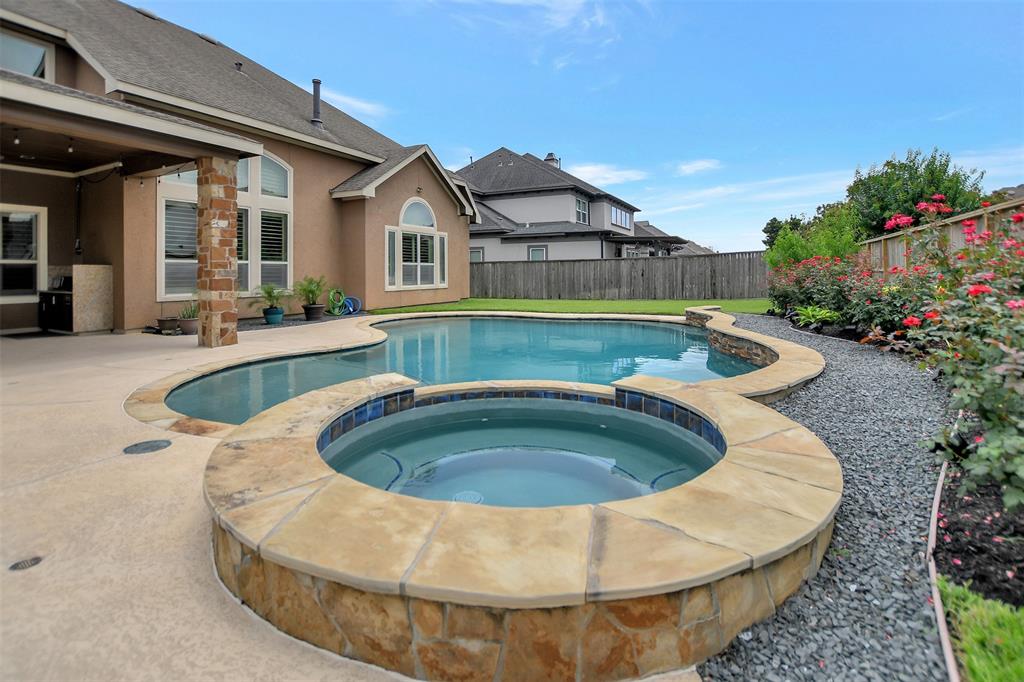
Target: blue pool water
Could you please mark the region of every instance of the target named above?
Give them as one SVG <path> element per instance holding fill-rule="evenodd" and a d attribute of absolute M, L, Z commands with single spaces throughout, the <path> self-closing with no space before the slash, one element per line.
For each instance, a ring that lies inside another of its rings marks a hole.
<path fill-rule="evenodd" d="M 339 472 L 380 489 L 432 500 L 452 500 L 501 506 L 532 507 L 596 503 L 644 495 L 674 487 L 697 476 L 718 461 L 721 455 L 705 440 L 686 430 L 658 418 L 610 406 L 558 400 L 508 398 L 455 402 L 419 407 L 364 424 L 341 436 L 321 453 L 326 463 Z"/>
<path fill-rule="evenodd" d="M 197 379 L 171 392 L 166 403 L 178 413 L 209 420 L 238 424 L 261 411 L 296 395 L 337 383 L 385 372 L 396 372 L 429 384 L 484 380 L 541 379 L 605 384 L 640 373 L 693 382 L 738 375 L 757 369 L 753 364 L 710 348 L 705 330 L 681 325 L 643 322 L 462 317 L 398 321 L 378 325 L 390 335 L 385 342 L 366 348 L 260 362 L 225 370 Z"/>

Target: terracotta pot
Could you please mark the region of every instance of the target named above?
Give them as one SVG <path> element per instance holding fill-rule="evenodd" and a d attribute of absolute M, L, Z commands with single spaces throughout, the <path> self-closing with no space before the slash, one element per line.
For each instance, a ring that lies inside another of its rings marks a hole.
<path fill-rule="evenodd" d="M 162 334 L 172 334 L 178 329 L 178 317 L 161 317 L 157 319 L 159 329 Z"/>
<path fill-rule="evenodd" d="M 184 318 L 179 318 L 178 322 L 178 326 L 183 335 L 195 335 L 198 333 L 199 321 L 197 318 L 192 318 L 188 319 Z"/>
<path fill-rule="evenodd" d="M 314 321 L 322 319 L 326 305 L 320 304 L 316 304 L 312 305 L 304 303 L 303 308 L 305 315 L 305 319 L 308 321 Z"/>

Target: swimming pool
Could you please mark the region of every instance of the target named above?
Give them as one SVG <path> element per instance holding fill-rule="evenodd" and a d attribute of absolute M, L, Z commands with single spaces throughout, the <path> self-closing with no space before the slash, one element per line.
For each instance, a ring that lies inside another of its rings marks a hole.
<path fill-rule="evenodd" d="M 320 455 L 335 471 L 380 489 L 426 499 L 447 500 L 511 507 L 536 507 L 600 503 L 646 495 L 684 483 L 711 467 L 722 457 L 709 441 L 668 420 L 592 401 L 525 398 L 500 398 L 477 400 L 455 400 L 395 413 L 351 429 L 324 449 Z"/>
<path fill-rule="evenodd" d="M 203 376 L 172 391 L 165 400 L 171 409 L 186 415 L 212 421 L 239 424 L 258 413 L 291 397 L 333 384 L 393 371 L 429 384 L 487 380 L 538 379 L 605 384 L 637 374 L 660 376 L 689 383 L 739 375 L 758 369 L 751 362 L 710 348 L 705 329 L 678 324 L 606 320 L 566 320 L 487 317 L 449 317 L 385 322 L 377 326 L 390 335 L 385 342 L 365 348 L 257 362 Z"/>

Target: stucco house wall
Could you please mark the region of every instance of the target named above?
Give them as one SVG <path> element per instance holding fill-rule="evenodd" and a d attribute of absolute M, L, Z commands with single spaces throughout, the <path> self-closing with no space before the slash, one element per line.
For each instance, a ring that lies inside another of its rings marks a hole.
<path fill-rule="evenodd" d="M 484 262 L 507 261 L 521 261 L 528 260 L 528 246 L 546 246 L 548 250 L 547 260 L 565 260 L 598 259 L 601 255 L 601 246 L 598 238 L 580 238 L 521 240 L 507 240 L 503 242 L 499 237 L 472 237 L 470 247 L 484 247 Z"/>
<path fill-rule="evenodd" d="M 469 217 L 459 215 L 459 205 L 421 155 L 375 190 L 376 198 L 360 201 L 365 204 L 366 264 L 366 277 L 361 295 L 367 308 L 376 308 L 452 301 L 469 296 Z M 407 200 L 415 196 L 426 201 L 434 212 L 438 232 L 446 232 L 448 236 L 448 288 L 385 291 L 385 270 L 386 226 L 398 226 L 401 210 Z"/>
<path fill-rule="evenodd" d="M 551 222 L 565 221 L 572 222 L 576 221 L 575 204 L 576 193 L 568 193 L 524 195 L 506 198 L 487 198 L 487 204 L 499 212 L 520 223 Z"/>

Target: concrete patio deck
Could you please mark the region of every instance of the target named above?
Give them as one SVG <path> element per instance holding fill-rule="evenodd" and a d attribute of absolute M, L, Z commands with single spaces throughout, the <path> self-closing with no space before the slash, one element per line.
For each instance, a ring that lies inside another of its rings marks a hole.
<path fill-rule="evenodd" d="M 361 340 L 369 335 L 351 319 L 301 327 L 243 332 L 238 346 L 198 349 L 195 338 L 142 335 L 0 339 L 0 555 L 5 565 L 38 554 L 44 561 L 29 571 L 0 571 L 0 673 L 4 679 L 33 680 L 205 679 L 228 680 L 395 680 L 403 677 L 331 654 L 287 637 L 240 606 L 215 577 L 211 553 L 210 517 L 202 497 L 202 472 L 217 439 L 172 432 L 139 422 L 125 413 L 121 403 L 134 389 L 188 367 L 225 359 Z M 137 441 L 164 438 L 173 441 L 167 449 L 147 455 L 123 455 L 121 449 Z M 656 679 L 699 680 L 693 672 L 664 675 Z"/>

